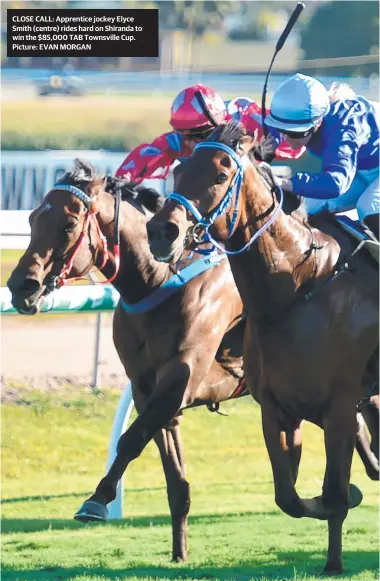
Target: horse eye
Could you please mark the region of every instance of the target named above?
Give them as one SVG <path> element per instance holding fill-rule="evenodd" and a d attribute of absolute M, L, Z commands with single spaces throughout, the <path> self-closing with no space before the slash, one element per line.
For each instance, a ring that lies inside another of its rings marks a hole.
<path fill-rule="evenodd" d="M 216 177 L 215 184 L 221 184 L 225 182 L 228 178 L 228 176 L 223 172 Z"/>
<path fill-rule="evenodd" d="M 70 223 L 66 225 L 64 229 L 65 233 L 72 233 L 74 230 L 77 224 L 75 223 Z"/>

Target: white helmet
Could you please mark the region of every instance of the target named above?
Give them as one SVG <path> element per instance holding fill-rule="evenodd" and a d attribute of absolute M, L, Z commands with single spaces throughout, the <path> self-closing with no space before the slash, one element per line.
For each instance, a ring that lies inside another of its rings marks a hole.
<path fill-rule="evenodd" d="M 266 118 L 265 123 L 269 126 L 280 130 L 295 132 L 305 132 L 312 128 L 315 124 L 329 112 L 330 108 L 330 101 L 328 91 L 321 82 L 311 77 L 298 73 L 283 81 L 275 93 L 272 100 L 270 113 Z"/>

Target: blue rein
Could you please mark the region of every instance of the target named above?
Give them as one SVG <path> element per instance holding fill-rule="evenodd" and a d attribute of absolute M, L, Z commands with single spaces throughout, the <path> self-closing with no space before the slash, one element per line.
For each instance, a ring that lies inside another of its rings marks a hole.
<path fill-rule="evenodd" d="M 214 248 L 208 251 L 202 250 L 204 254 L 211 252 L 216 248 L 230 255 L 240 254 L 249 248 L 253 242 L 263 234 L 277 218 L 283 204 L 283 191 L 279 186 L 275 186 L 280 194 L 279 204 L 272 216 L 251 238 L 244 247 L 236 251 L 231 251 L 226 249 L 213 238 L 208 231 L 210 226 L 221 216 L 228 210 L 235 195 L 235 205 L 228 235 L 228 239 L 233 234 L 238 214 L 238 206 L 241 188 L 243 180 L 245 164 L 234 150 L 230 147 L 224 144 L 216 142 L 203 142 L 196 145 L 194 151 L 203 148 L 212 148 L 225 151 L 233 160 L 237 165 L 237 170 L 233 180 L 225 195 L 218 205 L 207 216 L 203 216 L 192 202 L 177 192 L 173 192 L 167 196 L 167 200 L 171 199 L 184 206 L 193 215 L 197 222 L 194 228 L 200 228 L 204 230 L 203 239 L 204 242 L 210 242 Z"/>

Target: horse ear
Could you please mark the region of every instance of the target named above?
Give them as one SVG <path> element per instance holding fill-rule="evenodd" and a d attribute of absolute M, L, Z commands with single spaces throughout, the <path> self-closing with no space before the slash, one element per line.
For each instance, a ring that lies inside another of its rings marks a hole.
<path fill-rule="evenodd" d="M 138 190 L 138 195 L 137 200 L 151 212 L 155 213 L 159 211 L 163 208 L 165 202 L 165 198 L 152 188 L 146 188 L 141 186 Z"/>
<path fill-rule="evenodd" d="M 107 185 L 107 177 L 106 175 L 91 182 L 86 189 L 87 189 L 87 192 L 90 197 L 94 197 L 98 194 L 101 189 L 106 189 Z"/>

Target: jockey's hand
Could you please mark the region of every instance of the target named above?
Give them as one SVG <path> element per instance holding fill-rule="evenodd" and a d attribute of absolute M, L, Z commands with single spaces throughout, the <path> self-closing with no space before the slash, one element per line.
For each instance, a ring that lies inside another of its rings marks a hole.
<path fill-rule="evenodd" d="M 263 135 L 259 142 L 253 149 L 254 156 L 258 161 L 262 161 L 269 164 L 273 161 L 276 151 L 278 145 L 276 140 L 269 132 L 267 136 Z"/>
<path fill-rule="evenodd" d="M 132 179 L 131 173 L 127 171 L 125 172 L 120 169 L 115 173 L 116 177 L 127 180 L 127 181 L 131 181 Z"/>
<path fill-rule="evenodd" d="M 274 175 L 274 180 L 278 186 L 279 186 L 284 190 L 290 192 L 294 191 L 293 190 L 293 186 L 292 181 L 288 178 L 283 178 L 275 176 Z"/>

